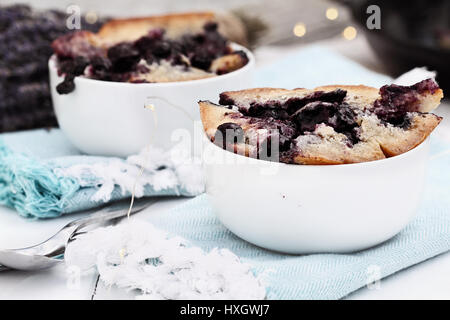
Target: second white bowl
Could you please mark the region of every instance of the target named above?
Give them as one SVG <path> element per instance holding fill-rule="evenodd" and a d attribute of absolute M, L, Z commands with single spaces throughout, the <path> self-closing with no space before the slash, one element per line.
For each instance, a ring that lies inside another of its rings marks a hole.
<path fill-rule="evenodd" d="M 50 84 L 53 103 L 56 115 L 60 128 L 74 145 L 83 152 L 90 154 L 112 156 L 126 156 L 137 153 L 144 147 L 150 144 L 167 149 L 176 143 L 172 135 L 178 130 L 184 130 L 193 137 L 194 122 L 200 120 L 197 102 L 201 99 L 215 101 L 221 92 L 251 87 L 254 67 L 254 57 L 250 51 L 240 45 L 232 44 L 233 49 L 245 51 L 249 59 L 247 65 L 233 72 L 211 78 L 189 81 L 162 83 L 144 83 L 143 84 L 101 81 L 80 77 L 75 78 L 75 90 L 69 94 L 61 95 L 56 92 L 56 86 L 64 79 L 57 74 L 55 57 L 49 59 Z M 148 105 L 153 109 L 147 109 L 143 107 Z"/>

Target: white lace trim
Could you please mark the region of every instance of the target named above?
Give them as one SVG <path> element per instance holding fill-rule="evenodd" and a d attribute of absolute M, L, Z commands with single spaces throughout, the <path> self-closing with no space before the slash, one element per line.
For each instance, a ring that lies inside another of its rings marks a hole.
<path fill-rule="evenodd" d="M 144 196 L 145 186 L 151 185 L 156 192 L 165 189 L 183 189 L 188 193 L 194 195 L 201 194 L 204 190 L 204 181 L 202 169 L 200 163 L 197 159 L 183 158 L 176 158 L 172 155 L 178 154 L 172 150 L 164 152 L 156 148 L 152 148 L 149 150 L 143 149 L 139 154 L 128 157 L 125 161 L 117 158 L 112 158 L 108 161 L 89 164 L 79 164 L 64 168 L 59 168 L 55 170 L 55 174 L 59 177 L 69 177 L 74 178 L 82 187 L 93 186 L 99 187 L 97 191 L 90 200 L 95 201 L 108 202 L 111 198 L 112 193 L 115 187 L 119 187 L 123 194 L 135 192 L 135 197 L 140 197 Z M 141 166 L 145 169 L 140 177 Z"/>
<path fill-rule="evenodd" d="M 200 248 L 186 246 L 186 241 L 178 237 L 169 237 L 167 233 L 156 228 L 150 223 L 133 219 L 116 226 L 98 229 L 82 236 L 68 246 L 65 256 L 66 263 L 70 266 L 77 266 L 83 270 L 96 267 L 100 275 L 100 279 L 107 285 L 112 285 L 130 290 L 139 288 L 141 295 L 137 298 L 154 299 L 264 299 L 266 295 L 263 276 L 255 277 L 249 264 L 242 263 L 237 256 L 227 249 L 215 249 L 207 253 Z"/>

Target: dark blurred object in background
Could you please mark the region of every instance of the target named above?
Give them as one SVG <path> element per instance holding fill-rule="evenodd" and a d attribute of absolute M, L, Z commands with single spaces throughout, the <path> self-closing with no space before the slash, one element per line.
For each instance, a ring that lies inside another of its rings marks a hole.
<path fill-rule="evenodd" d="M 48 73 L 47 62 L 52 53 L 50 45 L 54 39 L 70 31 L 66 26 L 66 16 L 64 12 L 52 10 L 35 12 L 28 5 L 14 5 L 0 8 L 0 132 L 4 132 L 36 128 L 58 126 L 53 111 L 48 83 Z M 81 17 L 81 25 L 83 29 L 94 31 L 98 30 L 102 22 L 87 23 L 85 19 Z"/>
<path fill-rule="evenodd" d="M 393 76 L 397 76 L 415 67 L 427 66 L 430 70 L 438 71 L 437 81 L 444 90 L 450 90 L 450 0 L 414 0 L 406 1 L 372 0 L 347 0 L 343 2 L 350 6 L 354 17 L 365 31 L 369 43 Z M 366 13 L 367 7 L 371 5 L 378 5 L 381 10 L 381 29 L 369 30 L 366 26 L 366 22 L 370 14 Z"/>

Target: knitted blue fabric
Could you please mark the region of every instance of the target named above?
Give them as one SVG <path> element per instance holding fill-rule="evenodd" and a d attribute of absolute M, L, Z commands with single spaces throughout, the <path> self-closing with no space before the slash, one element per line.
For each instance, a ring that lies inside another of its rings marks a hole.
<path fill-rule="evenodd" d="M 102 163 L 106 164 L 111 161 L 126 161 L 122 159 L 105 157 L 85 156 L 75 149 L 59 129 L 49 130 L 36 130 L 4 134 L 0 135 L 0 204 L 15 208 L 20 215 L 30 218 L 53 218 L 65 214 L 96 207 L 105 204 L 101 201 L 94 201 L 92 197 L 96 193 L 101 182 L 101 177 L 93 176 L 84 176 L 83 180 L 89 184 L 81 186 L 74 177 L 60 177 L 56 175 L 55 170 L 81 164 Z M 177 186 L 170 188 L 155 188 L 151 185 L 146 185 L 144 189 L 144 196 L 191 196 L 195 195 L 182 186 Z M 111 201 L 122 199 L 130 196 L 129 192 L 123 193 L 117 185 L 111 193 Z"/>

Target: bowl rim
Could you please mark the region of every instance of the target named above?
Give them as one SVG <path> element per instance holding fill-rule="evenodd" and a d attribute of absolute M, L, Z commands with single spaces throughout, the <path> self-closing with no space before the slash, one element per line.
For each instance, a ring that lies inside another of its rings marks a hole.
<path fill-rule="evenodd" d="M 232 77 L 238 76 L 240 72 L 241 73 L 249 71 L 255 64 L 255 58 L 252 52 L 247 48 L 243 46 L 233 42 L 229 43 L 233 49 L 238 50 L 242 50 L 246 53 L 249 60 L 246 65 L 238 69 L 231 72 L 225 74 L 212 77 L 193 80 L 179 81 L 165 82 L 143 83 L 118 82 L 114 81 L 108 81 L 88 78 L 83 76 L 79 76 L 75 77 L 75 82 L 90 82 L 104 84 L 114 86 L 133 86 L 140 85 L 138 86 L 159 87 L 174 87 L 188 85 L 205 83 L 219 81 Z M 48 64 L 49 70 L 57 73 L 56 62 L 56 56 L 57 55 L 53 54 L 49 59 Z"/>
<path fill-rule="evenodd" d="M 386 158 L 374 160 L 355 163 L 333 164 L 312 165 L 294 164 L 279 162 L 273 162 L 265 160 L 257 159 L 239 154 L 231 152 L 220 147 L 213 143 L 204 132 L 204 138 L 211 144 L 215 147 L 225 152 L 230 154 L 230 156 L 245 157 L 251 162 L 255 161 L 280 165 L 284 166 L 295 167 L 305 167 L 322 168 L 322 169 L 335 167 L 339 168 L 346 167 L 359 168 L 361 167 L 381 165 L 387 162 L 398 161 L 404 160 L 413 154 L 417 153 L 421 151 L 429 145 L 430 141 L 430 136 L 426 137 L 422 142 L 413 148 L 405 152 L 398 155 Z"/>

